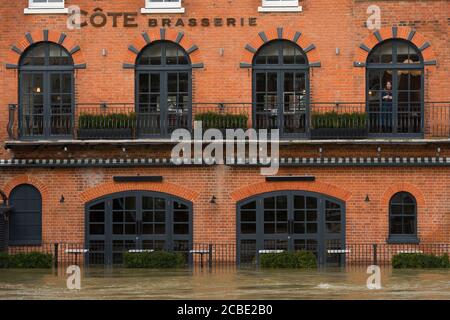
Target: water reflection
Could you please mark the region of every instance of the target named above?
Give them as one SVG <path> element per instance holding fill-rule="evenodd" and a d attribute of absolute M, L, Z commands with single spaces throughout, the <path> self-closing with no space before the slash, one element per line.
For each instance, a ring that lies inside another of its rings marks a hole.
<path fill-rule="evenodd" d="M 74 291 L 67 290 L 65 268 L 56 271 L 40 270 L 0 270 L 0 299 L 450 299 L 450 270 L 394 270 L 390 268 L 382 268 L 382 290 L 368 290 L 366 286 L 366 268 L 352 268 L 343 269 L 295 270 L 261 270 L 228 268 L 211 270 L 206 269 L 184 270 L 162 270 L 91 268 L 82 270 L 82 290 Z"/>

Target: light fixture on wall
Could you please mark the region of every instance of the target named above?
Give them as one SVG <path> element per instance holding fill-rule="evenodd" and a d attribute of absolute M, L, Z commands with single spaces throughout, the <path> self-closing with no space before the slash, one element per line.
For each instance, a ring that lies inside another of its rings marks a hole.
<path fill-rule="evenodd" d="M 370 199 L 368 194 L 367 193 L 365 200 L 365 202 L 370 202 Z"/>
<path fill-rule="evenodd" d="M 218 199 L 214 196 L 216 195 L 213 195 L 210 200 L 211 205 L 212 204 L 216 204 L 216 199 Z"/>
<path fill-rule="evenodd" d="M 64 203 L 65 202 L 65 198 L 63 194 L 62 196 L 61 194 L 60 203 Z"/>

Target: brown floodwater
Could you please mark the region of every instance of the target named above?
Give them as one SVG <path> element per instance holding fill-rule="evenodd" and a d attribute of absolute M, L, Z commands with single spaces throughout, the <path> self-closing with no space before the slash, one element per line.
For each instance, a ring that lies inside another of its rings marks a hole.
<path fill-rule="evenodd" d="M 82 269 L 81 290 L 69 290 L 66 286 L 66 276 L 64 268 L 57 271 L 47 270 L 22 270 L 0 269 L 0 299 L 443 299 L 450 300 L 450 270 L 395 270 L 383 267 L 381 275 L 381 290 L 369 290 L 366 286 L 367 275 L 365 268 L 302 270 L 257 270 L 229 268 L 212 270 L 152 270 L 115 268 L 111 269 L 98 268 Z"/>

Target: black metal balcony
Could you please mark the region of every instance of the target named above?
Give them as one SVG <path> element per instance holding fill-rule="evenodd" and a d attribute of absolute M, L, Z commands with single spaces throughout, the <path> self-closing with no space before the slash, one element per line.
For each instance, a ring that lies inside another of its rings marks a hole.
<path fill-rule="evenodd" d="M 158 106 L 151 107 L 140 107 L 132 103 L 113 103 L 77 104 L 72 111 L 50 108 L 50 112 L 42 113 L 43 108 L 35 108 L 31 110 L 25 106 L 9 105 L 8 135 L 10 140 L 94 140 L 169 139 L 174 130 L 182 128 L 192 132 L 194 121 L 202 120 L 203 129 L 214 128 L 221 130 L 241 128 L 268 129 L 279 129 L 281 138 L 316 139 L 349 139 L 386 138 L 450 138 L 450 102 L 425 102 L 423 110 L 416 106 L 408 106 L 398 107 L 396 114 L 376 107 L 367 107 L 365 103 L 317 103 L 308 104 L 265 105 L 254 108 L 251 103 L 196 103 L 170 107 L 166 110 L 160 110 Z"/>

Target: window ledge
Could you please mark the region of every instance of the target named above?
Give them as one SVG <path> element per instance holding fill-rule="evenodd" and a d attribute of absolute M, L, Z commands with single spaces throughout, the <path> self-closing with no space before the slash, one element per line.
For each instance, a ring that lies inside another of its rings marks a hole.
<path fill-rule="evenodd" d="M 283 7 L 260 7 L 262 6 L 258 7 L 258 12 L 302 12 L 302 6 Z"/>
<path fill-rule="evenodd" d="M 386 243 L 391 244 L 419 244 L 420 242 L 419 238 L 416 236 L 390 236 L 390 237 L 386 239 Z"/>
<path fill-rule="evenodd" d="M 24 10 L 24 14 L 67 14 L 69 13 L 69 9 L 67 8 L 25 8 Z"/>
<path fill-rule="evenodd" d="M 141 13 L 144 14 L 164 13 L 185 13 L 185 8 L 181 7 L 182 8 L 141 8 Z"/>

